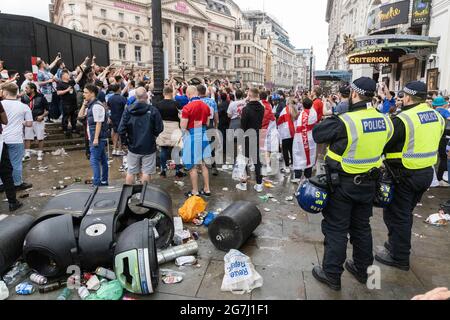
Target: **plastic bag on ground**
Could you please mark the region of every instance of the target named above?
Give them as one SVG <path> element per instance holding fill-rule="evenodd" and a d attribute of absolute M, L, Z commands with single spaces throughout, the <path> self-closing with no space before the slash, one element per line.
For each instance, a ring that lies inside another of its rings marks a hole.
<path fill-rule="evenodd" d="M 443 209 L 440 213 L 437 213 L 430 216 L 425 222 L 428 224 L 436 226 L 445 226 L 449 224 L 450 222 L 450 215 L 448 214 L 444 214 L 444 213 Z"/>
<path fill-rule="evenodd" d="M 0 301 L 2 300 L 6 300 L 9 296 L 9 291 L 5 283 L 6 282 L 0 281 Z"/>
<path fill-rule="evenodd" d="M 225 267 L 225 275 L 222 284 L 221 291 L 226 292 L 231 292 L 234 294 L 241 294 L 250 293 L 255 289 L 263 286 L 263 279 L 260 274 L 259 275 L 249 257 L 236 250 L 232 250 L 224 257 Z"/>
<path fill-rule="evenodd" d="M 237 157 L 235 166 L 233 170 L 232 177 L 233 180 L 239 182 L 248 180 L 247 179 L 247 173 L 246 169 L 247 163 L 247 159 L 241 154 L 240 153 Z"/>
<path fill-rule="evenodd" d="M 204 212 L 207 206 L 207 204 L 202 198 L 197 196 L 194 196 L 189 198 L 179 210 L 179 216 L 182 218 L 183 222 L 187 223 L 191 222 L 196 218 L 198 214 Z"/>
<path fill-rule="evenodd" d="M 88 296 L 86 300 L 99 300 L 116 301 L 121 299 L 123 295 L 123 288 L 119 281 L 118 280 L 114 280 L 107 283 L 102 284 L 101 288 L 95 293 Z"/>

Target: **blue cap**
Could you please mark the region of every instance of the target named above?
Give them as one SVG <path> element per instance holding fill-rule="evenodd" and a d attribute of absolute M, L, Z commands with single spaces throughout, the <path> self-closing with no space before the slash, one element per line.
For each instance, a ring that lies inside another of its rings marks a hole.
<path fill-rule="evenodd" d="M 446 106 L 448 104 L 446 100 L 441 96 L 439 96 L 433 100 L 432 106 L 435 107 L 439 107 Z"/>

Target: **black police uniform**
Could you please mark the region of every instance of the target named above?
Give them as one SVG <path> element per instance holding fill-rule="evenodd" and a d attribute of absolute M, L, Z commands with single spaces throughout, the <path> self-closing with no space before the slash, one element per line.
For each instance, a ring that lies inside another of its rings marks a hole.
<path fill-rule="evenodd" d="M 424 194 L 430 186 L 433 180 L 433 168 L 429 167 L 424 169 L 416 170 L 411 170 L 404 167 L 402 163 L 401 159 L 391 159 L 386 161 L 396 177 L 397 182 L 394 189 L 395 193 L 393 201 L 388 208 L 384 209 L 384 221 L 388 229 L 388 235 L 389 239 L 385 246 L 388 251 L 377 253 L 376 260 L 382 263 L 397 267 L 403 270 L 409 270 L 409 262 L 411 247 L 411 238 L 413 221 L 413 217 L 412 213 Z M 384 152 L 385 154 L 396 153 L 402 153 L 405 144 L 406 136 L 406 129 L 403 123 L 398 117 L 392 119 L 394 127 L 394 134 L 392 138 L 386 146 Z M 419 103 L 402 108 L 402 111 L 407 111 L 419 105 Z"/>
<path fill-rule="evenodd" d="M 330 280 L 340 285 L 340 279 L 344 270 L 343 266 L 346 259 L 346 252 L 348 240 L 348 234 L 350 234 L 350 241 L 353 246 L 353 259 L 355 270 L 363 281 L 367 278 L 367 268 L 373 264 L 373 246 L 370 219 L 373 213 L 373 202 L 376 191 L 376 181 L 371 179 L 364 179 L 358 186 L 355 182 L 355 175 L 346 174 L 339 163 L 327 157 L 326 163 L 331 173 L 339 173 L 340 184 L 334 187 L 334 192 L 330 197 L 327 206 L 323 212 L 324 219 L 322 223 L 322 231 L 325 237 L 324 245 L 325 249 L 323 261 L 323 271 Z M 313 135 L 315 142 L 319 144 L 330 144 L 330 150 L 339 155 L 344 154 L 348 144 L 347 130 L 344 124 L 338 117 L 334 116 L 325 120 L 314 128 Z M 349 112 L 367 109 L 367 101 L 354 104 L 349 107 Z"/>

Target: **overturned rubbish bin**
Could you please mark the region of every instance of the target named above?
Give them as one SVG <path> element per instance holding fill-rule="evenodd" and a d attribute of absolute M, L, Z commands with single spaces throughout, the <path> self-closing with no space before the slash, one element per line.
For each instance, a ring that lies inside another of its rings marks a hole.
<path fill-rule="evenodd" d="M 76 186 L 65 190 L 49 202 L 35 223 L 33 228 L 26 237 L 24 248 L 24 255 L 26 262 L 42 275 L 48 277 L 58 277 L 64 275 L 68 266 L 73 265 L 79 265 L 84 271 L 94 271 L 98 266 L 113 267 L 114 253 L 117 240 L 122 232 L 134 224 L 148 218 L 152 224 L 157 248 L 165 248 L 172 242 L 174 234 L 172 215 L 172 202 L 168 193 L 156 186 L 145 184 L 146 185 L 100 188 L 82 187 Z"/>
<path fill-rule="evenodd" d="M 73 217 L 69 215 L 62 215 L 53 217 L 38 224 L 29 232 L 23 244 L 23 251 L 24 259 L 30 267 L 41 275 L 49 278 L 58 277 L 65 274 L 68 266 L 76 264 L 77 246 L 77 242 L 75 237 L 75 233 Z"/>
<path fill-rule="evenodd" d="M 145 220 L 134 224 L 127 228 L 119 237 L 115 251 L 114 266 L 115 273 L 118 280 L 126 290 L 132 293 L 146 295 L 154 293 L 159 283 L 159 266 L 157 256 L 157 251 L 153 224 L 150 220 L 146 219 Z"/>
<path fill-rule="evenodd" d="M 26 215 L 14 216 L 6 216 L 0 217 L 0 278 L 4 272 L 10 268 L 22 254 L 24 240 L 34 221 L 34 217 L 24 214 Z"/>
<path fill-rule="evenodd" d="M 223 211 L 223 213 L 216 218 L 209 227 L 208 231 L 210 239 L 216 248 L 222 251 L 228 252 L 232 249 L 240 249 L 248 239 L 256 228 L 262 223 L 262 215 L 258 208 L 252 203 L 244 201 L 240 201 L 234 203 Z"/>

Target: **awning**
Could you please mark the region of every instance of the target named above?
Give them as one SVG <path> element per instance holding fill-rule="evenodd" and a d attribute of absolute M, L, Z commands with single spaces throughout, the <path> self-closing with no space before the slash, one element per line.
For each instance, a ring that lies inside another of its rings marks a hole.
<path fill-rule="evenodd" d="M 352 78 L 352 73 L 348 72 L 349 71 L 337 70 L 327 70 L 323 71 L 315 71 L 314 76 L 316 80 L 327 81 L 341 81 L 350 82 Z"/>
<path fill-rule="evenodd" d="M 410 35 L 388 34 L 386 35 L 380 35 L 368 36 L 355 39 L 355 47 L 351 54 L 362 53 L 366 53 L 379 50 L 399 49 L 405 51 L 405 53 L 411 53 L 416 51 L 421 48 L 430 48 L 437 47 L 440 39 L 439 37 L 433 37 Z"/>

